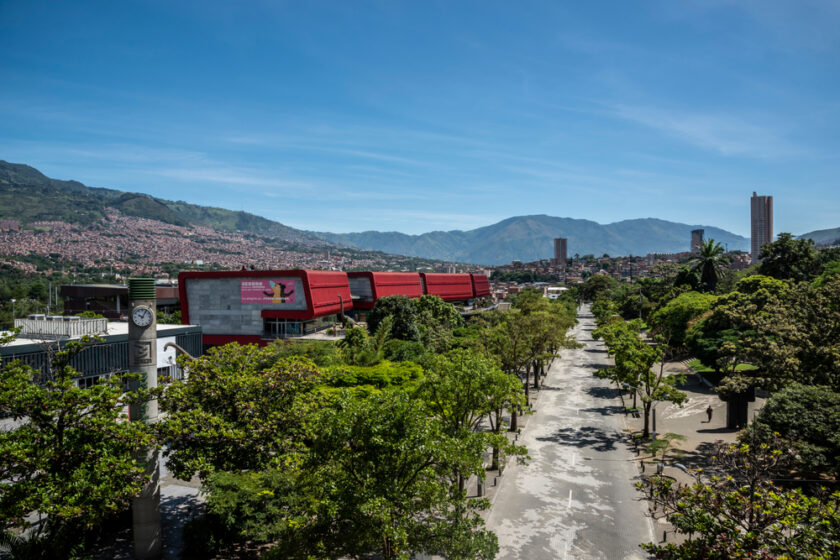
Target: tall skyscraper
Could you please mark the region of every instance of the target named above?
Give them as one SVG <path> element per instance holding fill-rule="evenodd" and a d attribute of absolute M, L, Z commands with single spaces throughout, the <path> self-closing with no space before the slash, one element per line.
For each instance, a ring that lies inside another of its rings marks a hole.
<path fill-rule="evenodd" d="M 762 246 L 773 241 L 773 196 L 758 196 L 754 190 L 751 200 L 751 258 L 753 263 L 759 262 L 759 256 Z"/>
<path fill-rule="evenodd" d="M 690 248 L 692 253 L 697 253 L 702 245 L 704 240 L 704 229 L 696 229 L 691 231 L 691 241 Z"/>
<path fill-rule="evenodd" d="M 567 264 L 567 238 L 554 238 L 554 265 L 560 267 L 565 268 Z"/>

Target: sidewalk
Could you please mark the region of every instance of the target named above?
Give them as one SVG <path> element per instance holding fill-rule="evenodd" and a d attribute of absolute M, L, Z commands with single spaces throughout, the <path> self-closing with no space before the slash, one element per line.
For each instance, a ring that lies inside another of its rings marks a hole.
<path fill-rule="evenodd" d="M 670 432 L 684 436 L 687 440 L 671 442 L 673 447 L 665 456 L 663 474 L 683 484 L 692 484 L 696 479 L 675 465 L 680 464 L 689 469 L 708 468 L 717 442 L 732 443 L 736 441 L 740 431 L 726 428 L 726 404 L 708 386 L 705 381 L 683 362 L 667 362 L 665 368 L 666 374 L 685 374 L 686 384 L 677 387 L 688 395 L 688 400 L 682 407 L 666 402 L 656 403 L 656 432 L 660 435 Z M 637 449 L 640 473 L 650 474 L 654 472 L 659 459 L 652 458 L 641 445 Z M 645 418 L 640 414 L 639 419 L 627 414 L 626 421 L 630 433 L 642 433 Z M 754 402 L 749 403 L 748 418 L 752 419 L 763 406 L 766 399 L 758 397 Z M 662 518 L 657 523 L 657 537 L 662 536 L 664 531 L 668 531 L 668 536 L 672 539 L 670 526 Z M 711 405 L 713 412 L 711 421 L 707 420 L 706 408 Z M 632 398 L 625 397 L 628 406 L 632 406 Z M 654 365 L 658 372 L 659 364 Z"/>

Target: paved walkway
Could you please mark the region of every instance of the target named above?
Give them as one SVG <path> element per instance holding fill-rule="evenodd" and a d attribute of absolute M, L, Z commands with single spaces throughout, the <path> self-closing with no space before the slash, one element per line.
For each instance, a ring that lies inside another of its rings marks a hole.
<path fill-rule="evenodd" d="M 687 394 L 688 400 L 682 407 L 664 402 L 656 404 L 657 418 L 657 430 L 658 434 L 674 433 L 686 437 L 685 441 L 675 441 L 673 450 L 668 452 L 665 459 L 664 474 L 671 476 L 684 483 L 691 483 L 695 480 L 674 465 L 680 464 L 692 469 L 701 468 L 707 469 L 713 462 L 711 458 L 714 453 L 718 442 L 731 443 L 736 441 L 740 431 L 726 428 L 726 419 L 727 405 L 708 386 L 701 377 L 697 375 L 682 362 L 666 362 L 666 372 L 672 374 L 686 374 L 686 383 L 678 388 Z M 749 403 L 748 412 L 749 422 L 764 405 L 766 399 L 760 396 L 753 402 Z M 632 432 L 642 432 L 644 419 L 628 417 L 626 421 Z M 709 405 L 713 408 L 713 414 L 710 421 L 705 411 Z M 639 456 L 643 458 L 649 457 L 641 450 Z"/>
<path fill-rule="evenodd" d="M 531 459 L 527 465 L 510 465 L 501 479 L 487 523 L 498 535 L 500 547 L 499 559 L 549 560 L 592 559 L 626 560 L 647 558 L 638 545 L 653 540 L 652 523 L 645 515 L 647 510 L 634 486 L 639 473 L 634 454 L 627 448 L 623 409 L 615 389 L 592 375 L 594 369 L 606 367 L 609 363 L 603 344 L 591 338 L 595 320 L 584 306 L 574 333 L 583 348 L 564 352 L 548 372 L 536 406 L 536 413 L 529 419 L 518 441 L 528 447 Z"/>

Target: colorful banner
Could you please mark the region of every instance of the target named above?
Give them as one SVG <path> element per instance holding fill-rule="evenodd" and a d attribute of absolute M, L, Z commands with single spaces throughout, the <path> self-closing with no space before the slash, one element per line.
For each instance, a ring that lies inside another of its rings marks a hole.
<path fill-rule="evenodd" d="M 241 280 L 241 303 L 255 303 L 274 304 L 295 303 L 295 279 L 273 280 L 252 279 L 244 280 Z"/>

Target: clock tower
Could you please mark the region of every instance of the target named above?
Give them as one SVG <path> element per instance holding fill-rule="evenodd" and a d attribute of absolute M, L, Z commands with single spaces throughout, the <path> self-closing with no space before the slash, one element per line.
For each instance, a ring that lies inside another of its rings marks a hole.
<path fill-rule="evenodd" d="M 130 278 L 129 283 L 128 362 L 130 373 L 140 374 L 140 379 L 131 381 L 129 387 L 132 392 L 142 387 L 153 388 L 157 386 L 156 292 L 154 278 Z M 132 501 L 135 558 L 139 560 L 157 559 L 161 557 L 160 476 L 157 450 L 150 449 L 142 452 L 139 459 L 145 463 L 150 480 L 139 496 Z M 129 420 L 150 423 L 156 422 L 158 417 L 158 407 L 156 399 L 140 404 L 134 404 L 129 407 Z"/>

